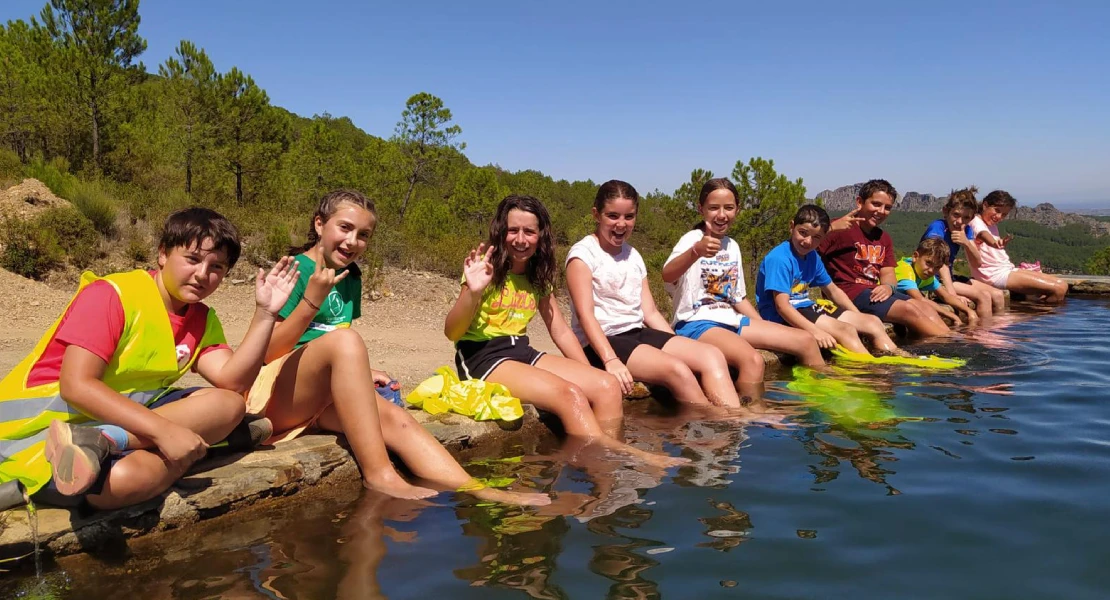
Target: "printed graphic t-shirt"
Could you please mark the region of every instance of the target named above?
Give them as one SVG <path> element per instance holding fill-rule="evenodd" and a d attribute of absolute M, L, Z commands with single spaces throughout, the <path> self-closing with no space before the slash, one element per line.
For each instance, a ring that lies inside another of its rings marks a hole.
<path fill-rule="evenodd" d="M 671 323 L 687 321 L 707 320 L 721 323 L 733 328 L 739 325 L 741 316 L 732 306 L 746 298 L 745 284 L 742 275 L 742 263 L 738 244 L 726 236 L 722 241 L 720 251 L 712 258 L 699 257 L 673 285 L 666 285 L 674 301 L 674 315 Z M 670 261 L 689 251 L 706 234 L 695 228 L 683 235 L 676 244 L 666 262 Z"/>
<path fill-rule="evenodd" d="M 942 218 L 934 221 L 930 223 L 921 238 L 923 240 L 930 238 L 938 238 L 944 240 L 948 246 L 950 251 L 949 262 L 949 268 L 953 265 L 958 253 L 962 247 L 952 241 L 951 234 L 946 221 Z M 974 239 L 974 234 L 969 224 L 965 229 L 965 234 L 968 239 Z"/>
<path fill-rule="evenodd" d="M 828 273 L 834 282 L 853 300 L 862 292 L 868 292 L 880 283 L 880 272 L 882 268 L 892 268 L 896 266 L 892 240 L 886 232 L 877 227 L 866 233 L 857 225 L 846 230 L 830 233 L 824 240 L 818 249 Z"/>
<path fill-rule="evenodd" d="M 810 286 L 823 287 L 833 283 L 816 251 L 810 251 L 803 258 L 797 254 L 788 240 L 768 252 L 761 265 L 757 276 L 756 287 L 757 308 L 764 319 L 772 322 L 785 323 L 774 304 L 774 293 L 778 292 L 788 294 L 791 305 L 798 310 L 814 304 L 809 294 Z"/>
<path fill-rule="evenodd" d="M 897 264 L 895 268 L 895 275 L 898 280 L 896 291 L 905 292 L 914 289 L 924 292 L 935 291 L 941 286 L 935 275 L 925 279 L 921 279 L 914 268 L 914 259 L 911 257 L 904 257 Z"/>
<path fill-rule="evenodd" d="M 123 333 L 125 324 L 124 310 L 116 289 L 108 281 L 96 281 L 79 292 L 63 315 L 58 327 L 39 360 L 33 365 L 28 375 L 27 386 L 35 386 L 58 381 L 65 351 L 68 346 L 75 345 L 89 351 L 107 363 L 111 362 Z M 179 365 L 184 365 L 193 354 L 205 331 L 210 308 L 202 303 L 189 304 L 184 315 L 168 314 Z M 223 335 L 222 329 L 218 329 L 216 343 L 199 349 L 198 358 L 213 350 L 229 348 Z M 151 271 L 152 277 L 157 275 L 157 271 Z"/>
<path fill-rule="evenodd" d="M 594 315 L 606 336 L 614 335 L 643 326 L 644 317 L 641 302 L 643 281 L 647 274 L 647 269 L 639 253 L 625 242 L 616 255 L 612 255 L 601 248 L 595 236 L 590 234 L 571 247 L 566 260 L 567 265 L 574 259 L 582 260 L 592 273 L 591 285 L 594 304 Z M 579 322 L 572 300 L 572 328 L 579 342 L 584 346 L 589 343 Z"/>
<path fill-rule="evenodd" d="M 349 327 L 353 320 L 361 317 L 361 279 L 352 272 L 333 287 L 320 305 L 320 309 L 309 324 L 295 346 L 297 348 L 335 329 Z M 292 293 L 279 314 L 283 319 L 289 317 L 301 301 L 306 291 L 309 279 L 315 271 L 316 263 L 312 258 L 302 254 L 294 257 L 300 275 Z"/>
<path fill-rule="evenodd" d="M 481 304 L 467 331 L 459 341 L 483 341 L 505 336 L 525 336 L 528 324 L 537 312 L 538 300 L 534 288 L 525 275 L 508 273 L 505 282 L 500 289 L 495 289 L 491 286 L 484 291 Z"/>

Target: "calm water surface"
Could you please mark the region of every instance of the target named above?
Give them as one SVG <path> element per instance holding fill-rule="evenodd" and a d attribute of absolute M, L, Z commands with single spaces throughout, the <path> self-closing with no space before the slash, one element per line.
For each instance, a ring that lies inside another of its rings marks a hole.
<path fill-rule="evenodd" d="M 289 501 L 253 514 L 237 515 L 153 540 L 138 540 L 127 553 L 65 559 L 28 597 L 87 598 L 473 598 L 570 598 L 817 597 L 1106 598 L 1110 593 L 1110 546 L 1104 542 L 1110 516 L 1110 343 L 1110 300 L 1075 299 L 1059 310 L 1015 312 L 990 329 L 914 350 L 968 358 L 968 366 L 955 372 L 841 368 L 804 388 L 812 402 L 787 430 L 705 421 L 668 413 L 652 401 L 631 406 L 627 433 L 633 441 L 694 459 L 693 465 L 662 473 L 553 443 L 519 461 L 490 459 L 469 465 L 472 473 L 517 479 L 515 486 L 558 492 L 555 505 L 543 511 L 483 504 L 461 494 L 424 505 L 384 500 L 348 485 L 308 502 Z M 773 400 L 798 401 L 800 388 L 786 372 L 767 392 Z M 0 583 L 4 597 L 30 585 L 26 580 Z"/>

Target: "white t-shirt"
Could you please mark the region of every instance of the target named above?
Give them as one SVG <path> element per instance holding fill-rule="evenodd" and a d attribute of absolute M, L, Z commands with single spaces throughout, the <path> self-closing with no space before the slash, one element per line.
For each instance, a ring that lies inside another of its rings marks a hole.
<path fill-rule="evenodd" d="M 722 241 L 721 249 L 714 258 L 699 257 L 674 284 L 667 284 L 666 289 L 671 294 L 675 308 L 672 324 L 684 321 L 708 320 L 718 322 L 734 328 L 739 325 L 741 315 L 734 310 L 733 305 L 746 299 L 746 288 L 742 273 L 742 264 L 738 243 L 726 236 Z M 668 263 L 691 249 L 706 234 L 694 228 L 680 238 L 667 261 Z"/>
<path fill-rule="evenodd" d="M 980 255 L 982 264 L 980 268 L 971 267 L 972 275 L 978 280 L 991 282 L 1015 269 L 1015 268 L 1005 249 L 999 249 L 981 242 L 978 237 L 981 232 L 986 231 L 990 233 L 996 238 L 1001 238 L 998 228 L 994 226 L 988 226 L 980 215 L 976 215 L 969 224 L 975 238 Z"/>
<path fill-rule="evenodd" d="M 567 255 L 566 263 L 579 258 L 592 272 L 591 286 L 594 305 L 594 316 L 606 336 L 614 335 L 643 326 L 644 317 L 641 302 L 643 281 L 647 275 L 646 266 L 638 252 L 627 243 L 623 244 L 618 254 L 612 255 L 601 248 L 595 236 L 591 234 L 574 244 Z M 589 343 L 581 327 L 572 299 L 572 328 L 579 342 L 584 346 Z"/>

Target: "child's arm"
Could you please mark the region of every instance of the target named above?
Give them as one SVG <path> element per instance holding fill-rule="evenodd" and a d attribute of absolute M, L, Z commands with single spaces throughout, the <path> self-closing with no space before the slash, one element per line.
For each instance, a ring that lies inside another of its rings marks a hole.
<path fill-rule="evenodd" d="M 677 282 L 688 269 L 699 259 L 703 257 L 709 258 L 717 255 L 721 248 L 720 240 L 709 235 L 705 235 L 687 250 L 669 259 L 662 269 L 662 277 L 664 282 L 670 284 Z"/>
<path fill-rule="evenodd" d="M 822 291 L 825 298 L 833 302 L 846 311 L 860 312 L 851 299 L 834 283 L 831 283 L 822 287 Z"/>
<path fill-rule="evenodd" d="M 539 310 L 553 341 L 565 357 L 587 365 L 589 362 L 582 347 L 578 342 L 574 334 L 563 318 L 554 294 L 550 293 L 539 301 Z"/>
<path fill-rule="evenodd" d="M 940 285 L 935 291 L 938 297 L 946 304 L 952 307 L 957 311 L 962 312 L 969 323 L 974 323 L 978 321 L 978 316 L 976 312 L 972 310 L 965 299 Z M 942 268 L 947 269 L 947 267 Z"/>
<path fill-rule="evenodd" d="M 66 402 L 83 413 L 98 421 L 118 425 L 142 441 L 149 441 L 163 454 L 172 468 L 179 468 L 203 458 L 208 444 L 198 434 L 121 395 L 102 381 L 107 365 L 105 360 L 86 349 L 75 345 L 68 345 L 64 353 L 59 381 L 59 393 Z"/>
<path fill-rule="evenodd" d="M 928 298 L 923 297 L 933 308 L 941 318 L 955 326 L 962 324 L 959 318 L 953 310 L 949 310 L 948 306 L 936 302 Z"/>
<path fill-rule="evenodd" d="M 791 304 L 789 294 L 775 290 L 773 290 L 774 305 L 779 314 L 787 324 L 807 332 L 814 336 L 821 348 L 833 348 L 837 345 L 834 337 L 820 328 L 800 314 L 796 308 Z"/>
<path fill-rule="evenodd" d="M 885 266 L 880 269 L 880 277 L 879 275 L 880 284 L 871 290 L 870 297 L 870 301 L 874 303 L 883 302 L 892 296 L 897 286 L 897 279 L 894 273 L 894 268 Z"/>
<path fill-rule="evenodd" d="M 645 277 L 642 281 L 641 288 L 641 305 L 644 315 L 644 324 L 650 328 L 670 333 L 674 333 L 667 319 L 658 309 L 652 296 L 648 278 Z"/>
<path fill-rule="evenodd" d="M 293 350 L 335 285 L 348 276 L 351 270 L 344 270 L 336 276 L 335 269 L 323 268 L 323 258 L 315 260 L 315 268 L 295 309 L 284 320 L 279 317 L 269 341 L 265 359 L 268 362 L 285 355 Z"/>
<path fill-rule="evenodd" d="M 622 392 L 626 395 L 632 393 L 633 377 L 627 368 L 615 354 L 594 314 L 594 305 L 592 287 L 592 274 L 588 265 L 579 258 L 573 258 L 567 263 L 566 274 L 568 290 L 571 296 L 578 321 L 590 345 L 604 363 L 605 370 L 616 377 L 622 388 Z"/>
<path fill-rule="evenodd" d="M 951 274 L 951 270 L 947 264 L 944 264 L 936 271 L 936 277 L 940 280 L 941 284 L 940 288 L 959 298 L 955 293 L 954 286 Z"/>
<path fill-rule="evenodd" d="M 476 250 L 472 250 L 464 262 L 464 284 L 455 303 L 449 312 L 445 321 L 444 332 L 447 338 L 453 342 L 458 341 L 467 331 L 481 303 L 484 291 L 492 281 L 493 275 L 493 267 L 490 261 L 494 247 L 484 248 L 484 244 L 480 244 Z"/>
<path fill-rule="evenodd" d="M 753 322 L 758 321 L 762 321 L 763 319 L 756 308 L 749 302 L 745 299 L 741 299 L 732 305 L 733 309 L 738 313 L 749 318 L 749 320 Z"/>
<path fill-rule="evenodd" d="M 286 303 L 300 274 L 292 257 L 283 257 L 266 275 L 260 268 L 256 277 L 256 311 L 240 346 L 233 352 L 227 349 L 214 350 L 203 354 L 198 358 L 195 367 L 197 372 L 216 387 L 234 391 L 241 394 L 249 390 L 261 368 L 279 312 Z"/>

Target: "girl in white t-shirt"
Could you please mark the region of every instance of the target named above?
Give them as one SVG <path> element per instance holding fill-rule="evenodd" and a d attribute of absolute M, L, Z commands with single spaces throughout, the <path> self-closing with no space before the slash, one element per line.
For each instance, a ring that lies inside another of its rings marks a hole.
<path fill-rule="evenodd" d="M 974 235 L 974 248 L 968 248 L 968 259 L 973 277 L 1000 289 L 1006 289 L 1040 299 L 1047 303 L 1061 303 L 1068 292 L 1068 283 L 1050 274 L 1019 269 L 1014 266 L 1005 249 L 1013 235 L 1001 236 L 997 226 L 1016 205 L 1016 201 L 1008 192 L 997 190 L 987 195 L 981 202 L 978 215 L 971 221 L 970 226 Z"/>
<path fill-rule="evenodd" d="M 702 185 L 697 205 L 703 220 L 679 240 L 663 268 L 663 278 L 673 296 L 675 310 L 673 322 L 677 334 L 715 346 L 723 353 L 731 366 L 739 370 L 737 385 L 743 393 L 752 393 L 745 384 L 762 384 L 765 364 L 756 347 L 796 355 L 803 364 L 813 367 L 825 366 L 815 337 L 805 331 L 763 320 L 754 306 L 746 300 L 746 288 L 739 245 L 727 235 L 739 211 L 738 193 L 733 183 L 725 178 L 713 178 Z"/>
<path fill-rule="evenodd" d="M 622 181 L 612 180 L 600 185 L 592 212 L 597 225 L 595 231 L 572 246 L 566 260 L 566 274 L 573 307 L 572 327 L 590 362 L 615 376 L 627 394 L 635 380 L 666 386 L 679 402 L 739 407 L 739 399 L 733 386 L 724 355 L 714 347 L 674 335 L 666 319 L 656 307 L 648 285 L 646 267 L 638 252 L 627 243 L 635 225 L 639 196 L 631 185 Z"/>

